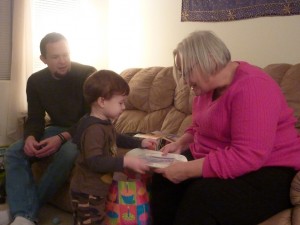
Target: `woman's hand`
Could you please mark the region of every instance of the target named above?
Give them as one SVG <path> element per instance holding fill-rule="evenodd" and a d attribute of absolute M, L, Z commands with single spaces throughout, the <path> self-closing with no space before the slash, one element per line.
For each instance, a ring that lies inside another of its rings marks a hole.
<path fill-rule="evenodd" d="M 179 183 L 190 178 L 202 177 L 202 169 L 204 161 L 204 157 L 200 159 L 194 160 L 186 162 L 183 162 L 177 161 L 169 166 L 165 168 L 163 168 L 155 169 L 154 172 L 159 173 L 163 176 L 169 180 L 174 183 Z"/>
<path fill-rule="evenodd" d="M 167 154 L 168 152 L 171 153 L 175 153 L 180 154 L 187 149 L 188 149 L 189 144 L 193 142 L 193 135 L 189 134 L 190 133 L 185 133 L 178 139 L 174 142 L 168 144 L 163 147 L 160 151 L 164 152 L 163 153 L 163 155 Z"/>
<path fill-rule="evenodd" d="M 161 150 L 164 156 L 165 155 L 168 153 L 175 153 L 180 154 L 182 151 L 182 146 L 177 142 L 173 142 L 171 143 L 170 143 L 166 145 L 162 148 L 161 148 L 160 152 Z"/>
<path fill-rule="evenodd" d="M 176 162 L 165 168 L 159 169 L 155 169 L 154 172 L 162 174 L 162 176 L 163 176 L 169 180 L 174 183 L 179 183 L 189 178 L 187 174 L 186 167 L 187 162 Z"/>

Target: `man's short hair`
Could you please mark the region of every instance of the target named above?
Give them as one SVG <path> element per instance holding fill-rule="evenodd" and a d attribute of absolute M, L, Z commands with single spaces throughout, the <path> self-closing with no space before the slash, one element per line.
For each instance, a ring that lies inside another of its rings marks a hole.
<path fill-rule="evenodd" d="M 42 56 L 45 57 L 46 57 L 46 46 L 48 43 L 52 43 L 57 42 L 61 40 L 66 40 L 67 42 L 67 40 L 62 34 L 54 32 L 50 33 L 49 33 L 41 40 L 40 45 L 40 51 Z"/>

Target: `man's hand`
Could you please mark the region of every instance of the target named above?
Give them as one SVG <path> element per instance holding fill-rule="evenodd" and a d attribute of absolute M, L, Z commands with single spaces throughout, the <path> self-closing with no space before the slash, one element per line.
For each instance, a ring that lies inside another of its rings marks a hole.
<path fill-rule="evenodd" d="M 36 153 L 35 155 L 37 158 L 41 158 L 49 156 L 53 154 L 58 150 L 62 143 L 60 138 L 56 135 L 51 137 L 50 137 L 43 140 L 38 143 L 39 149 Z"/>
<path fill-rule="evenodd" d="M 28 136 L 25 141 L 24 149 L 24 153 L 28 156 L 31 157 L 35 156 L 36 153 L 39 149 L 39 144 L 36 140 L 34 136 Z"/>

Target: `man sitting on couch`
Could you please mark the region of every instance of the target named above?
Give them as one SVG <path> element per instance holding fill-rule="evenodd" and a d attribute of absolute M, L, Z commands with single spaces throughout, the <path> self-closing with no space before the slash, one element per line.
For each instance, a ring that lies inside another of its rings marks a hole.
<path fill-rule="evenodd" d="M 24 138 L 11 145 L 7 151 L 5 157 L 7 198 L 12 220 L 14 218 L 12 225 L 33 225 L 37 218 L 40 207 L 50 198 L 51 198 L 68 177 L 78 152 L 76 146 L 70 140 L 74 130 L 74 126 L 81 117 L 87 112 L 88 108 L 83 98 L 82 89 L 84 81 L 91 73 L 95 71 L 94 67 L 79 64 L 70 61 L 68 44 L 66 38 L 62 35 L 58 33 L 49 33 L 41 40 L 40 47 L 41 54 L 40 58 L 48 67 L 31 75 L 27 82 L 27 86 L 28 118 L 25 125 Z M 35 184 L 31 170 L 31 165 L 34 161 L 47 159 L 49 156 L 53 160 L 37 185 Z M 45 116 L 46 112 L 50 116 L 51 122 L 49 126 L 45 126 Z"/>

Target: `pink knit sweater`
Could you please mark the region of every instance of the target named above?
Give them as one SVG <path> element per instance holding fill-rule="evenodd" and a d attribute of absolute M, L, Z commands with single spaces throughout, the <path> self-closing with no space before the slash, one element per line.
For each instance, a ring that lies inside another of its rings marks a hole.
<path fill-rule="evenodd" d="M 220 98 L 212 102 L 212 93 L 195 97 L 193 104 L 193 124 L 185 131 L 194 135 L 194 142 L 190 146 L 194 158 L 205 158 L 203 168 L 203 177 L 207 177 L 234 178 L 266 166 L 285 166 L 300 170 L 300 138 L 297 131 L 294 127 L 296 120 L 293 114 L 293 110 L 289 108 L 279 86 L 270 76 L 266 74 L 260 69 L 244 62 L 239 62 L 240 64 L 236 72 L 232 83 Z"/>

